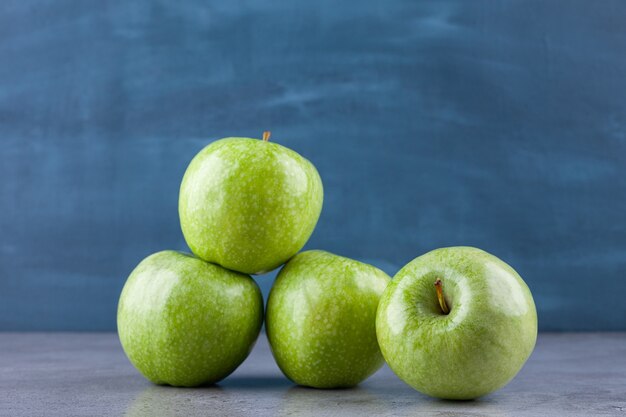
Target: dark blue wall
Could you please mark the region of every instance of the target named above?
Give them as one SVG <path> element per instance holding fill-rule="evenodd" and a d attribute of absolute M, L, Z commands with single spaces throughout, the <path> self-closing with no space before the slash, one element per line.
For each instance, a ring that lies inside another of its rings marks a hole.
<path fill-rule="evenodd" d="M 430 249 L 450 245 L 476 245 L 501 257 L 519 271 L 534 293 L 543 330 L 626 330 L 626 86 L 626 2 L 554 1 L 521 2 L 311 1 L 230 2 L 226 1 L 1 1 L 0 5 L 0 330 L 114 330 L 117 298 L 128 273 L 146 255 L 165 248 L 186 249 L 177 220 L 178 185 L 188 162 L 206 143 L 227 135 L 257 136 L 271 129 L 273 140 L 297 150 L 316 164 L 325 183 L 325 207 L 308 248 L 321 248 L 373 263 L 393 275 L 406 262 Z M 272 275 L 257 279 L 267 292 Z"/>

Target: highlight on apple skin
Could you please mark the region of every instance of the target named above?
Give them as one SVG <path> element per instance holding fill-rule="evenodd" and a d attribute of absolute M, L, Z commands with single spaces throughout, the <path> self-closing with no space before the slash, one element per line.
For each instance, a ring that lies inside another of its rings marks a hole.
<path fill-rule="evenodd" d="M 267 272 L 277 268 L 302 249 L 314 230 L 323 205 L 323 188 L 321 179 L 313 164 L 294 151 L 276 143 L 269 142 L 269 132 L 265 133 L 264 140 L 234 137 L 222 139 L 209 144 L 196 155 L 188 166 L 180 187 L 179 210 L 181 228 L 186 241 L 193 253 L 204 260 L 218 264 L 226 268 L 248 274 L 257 274 Z"/>
<path fill-rule="evenodd" d="M 288 378 L 297 384 L 317 388 L 333 388 L 350 387 L 358 384 L 379 369 L 384 363 L 376 338 L 375 319 L 379 300 L 390 279 L 384 272 L 370 265 L 323 251 L 314 250 L 300 253 L 291 259 L 279 273 L 269 296 L 266 312 L 266 331 L 273 355 L 279 367 Z"/>
<path fill-rule="evenodd" d="M 484 396 L 506 385 L 520 370 L 534 349 L 537 335 L 537 317 L 535 305 L 529 288 L 515 270 L 498 258 L 477 248 L 467 247 L 450 247 L 434 250 L 413 260 L 398 272 L 382 296 L 377 314 L 376 324 L 378 341 L 383 355 L 391 369 L 405 382 L 420 392 L 437 398 L 465 400 Z"/>
<path fill-rule="evenodd" d="M 117 320 L 119 337 L 124 350 L 131 363 L 149 380 L 155 383 L 177 386 L 195 386 L 215 383 L 226 377 L 238 367 L 249 354 L 260 332 L 263 318 L 263 301 L 261 293 L 255 281 L 249 276 L 208 263 L 189 254 L 173 251 L 162 251 L 145 258 L 129 276 L 119 300 Z"/>

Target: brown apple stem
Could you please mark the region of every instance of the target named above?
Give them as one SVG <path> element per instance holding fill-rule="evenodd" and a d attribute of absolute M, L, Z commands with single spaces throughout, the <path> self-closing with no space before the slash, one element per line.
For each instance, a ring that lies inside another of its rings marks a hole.
<path fill-rule="evenodd" d="M 268 142 L 270 138 L 271 134 L 271 132 L 269 131 L 264 131 L 263 134 L 262 138 L 264 142 Z"/>
<path fill-rule="evenodd" d="M 434 284 L 436 289 L 437 296 L 439 303 L 441 309 L 444 314 L 448 314 L 450 310 L 449 309 L 446 303 L 445 299 L 443 295 L 442 282 L 438 277 Z"/>

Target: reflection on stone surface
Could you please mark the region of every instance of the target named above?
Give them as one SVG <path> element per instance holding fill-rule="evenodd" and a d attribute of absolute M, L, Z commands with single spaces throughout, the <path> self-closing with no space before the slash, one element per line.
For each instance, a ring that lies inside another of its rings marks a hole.
<path fill-rule="evenodd" d="M 509 416 L 497 403 L 487 398 L 471 401 L 447 401 L 430 398 L 412 390 L 398 389 L 394 385 L 393 389 L 378 389 L 380 388 L 369 386 L 342 390 L 320 390 L 295 386 L 286 391 L 276 406 L 276 416 L 301 416 L 306 417 L 330 415 L 347 416 L 377 416 L 388 415 L 392 416 L 411 415 L 433 415 L 450 417 L 455 416 L 482 416 L 505 417 Z"/>
<path fill-rule="evenodd" d="M 249 415 L 252 410 L 256 416 L 300 416 L 304 417 L 323 416 L 384 416 L 419 415 L 456 416 L 486 416 L 505 417 L 510 415 L 503 411 L 498 396 L 489 396 L 473 401 L 444 401 L 428 397 L 413 390 L 401 381 L 386 367 L 359 386 L 348 389 L 326 390 L 297 386 L 275 370 L 258 365 L 269 360 L 267 346 L 263 343 L 257 355 L 266 359 L 255 361 L 255 366 L 245 367 L 216 385 L 196 388 L 180 388 L 150 385 L 132 401 L 125 415 L 129 417 L 178 416 L 202 416 L 211 415 L 238 416 Z"/>
<path fill-rule="evenodd" d="M 138 395 L 130 405 L 124 416 L 131 417 L 161 417 L 210 415 L 219 410 L 219 415 L 238 416 L 244 415 L 232 394 L 217 386 L 197 388 L 178 388 L 166 386 L 150 386 Z"/>
<path fill-rule="evenodd" d="M 358 387 L 349 389 L 327 390 L 322 390 L 297 386 L 288 389 L 281 397 L 277 407 L 276 415 L 281 416 L 309 416 L 332 415 L 336 414 L 340 409 L 342 415 L 383 415 L 385 411 L 386 406 L 375 393 L 368 389 Z"/>
<path fill-rule="evenodd" d="M 404 390 L 397 392 L 390 390 L 383 390 L 380 394 L 380 399 L 384 406 L 385 413 L 382 415 L 417 415 L 450 417 L 461 416 L 466 417 L 473 416 L 507 417 L 511 415 L 504 411 L 500 405 L 487 397 L 481 399 L 466 401 L 446 400 L 442 400 L 429 397 L 416 392 L 408 392 Z"/>

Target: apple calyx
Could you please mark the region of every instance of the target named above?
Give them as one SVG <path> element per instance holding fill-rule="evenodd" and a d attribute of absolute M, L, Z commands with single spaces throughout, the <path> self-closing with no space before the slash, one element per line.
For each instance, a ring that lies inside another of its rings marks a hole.
<path fill-rule="evenodd" d="M 269 131 L 264 131 L 262 136 L 262 140 L 265 142 L 268 142 L 271 136 L 271 132 Z"/>
<path fill-rule="evenodd" d="M 442 283 L 441 279 L 437 278 L 434 284 L 436 289 L 437 296 L 441 310 L 444 314 L 448 315 L 450 311 L 446 303 L 445 299 L 443 295 Z"/>

